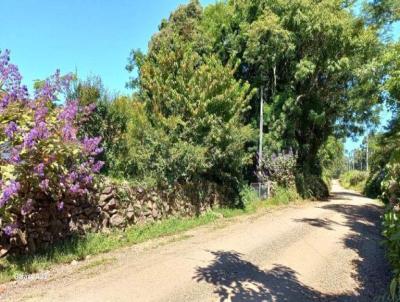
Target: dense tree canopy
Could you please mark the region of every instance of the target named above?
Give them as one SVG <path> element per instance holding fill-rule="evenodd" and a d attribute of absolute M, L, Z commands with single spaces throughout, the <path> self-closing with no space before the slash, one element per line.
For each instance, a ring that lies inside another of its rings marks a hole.
<path fill-rule="evenodd" d="M 205 125 L 204 114 L 219 115 L 224 124 L 237 113 L 244 114 L 245 123 L 254 127 L 258 122 L 260 94 L 249 94 L 250 89 L 262 91 L 266 105 L 264 115 L 265 149 L 269 154 L 291 149 L 297 154 L 298 169 L 304 182 L 304 175 L 322 176 L 322 167 L 317 154 L 330 136 L 342 137 L 361 132 L 364 122 L 373 122 L 376 117 L 376 104 L 381 102 L 379 84 L 384 72 L 382 62 L 378 59 L 384 48 L 379 36 L 381 27 L 353 14 L 348 1 L 330 0 L 319 1 L 305 0 L 286 1 L 280 0 L 258 0 L 254 1 L 232 0 L 208 6 L 203 10 L 197 1 L 191 1 L 188 5 L 179 7 L 169 18 L 161 23 L 159 32 L 152 37 L 147 55 L 134 51 L 127 69 L 132 70 L 137 67 L 138 77 L 130 82 L 130 86 L 137 86 L 153 122 L 175 130 L 181 125 L 178 136 L 186 142 L 193 140 L 197 143 L 205 138 L 203 129 L 210 129 L 209 133 L 213 133 L 211 124 Z M 250 95 L 250 109 L 245 113 L 246 101 Z M 371 4 L 367 7 L 377 9 L 378 3 Z M 219 79 L 219 83 L 213 84 L 213 78 Z M 199 149 L 196 154 L 207 152 Z"/>
<path fill-rule="evenodd" d="M 376 29 L 365 24 L 362 19 L 354 17 L 343 5 L 343 1 L 260 1 L 230 1 L 226 4 L 208 7 L 207 11 L 218 10 L 231 12 L 210 36 L 214 36 L 214 47 L 220 53 L 223 61 L 234 58 L 241 62 L 236 77 L 249 81 L 254 88 L 263 89 L 267 105 L 265 127 L 267 131 L 266 148 L 280 149 L 292 147 L 299 152 L 299 164 L 311 173 L 319 174 L 316 158 L 319 149 L 330 135 L 335 134 L 341 135 L 358 130 L 359 123 L 372 118 L 374 105 L 378 102 L 378 83 L 381 76 L 381 65 L 376 59 L 380 53 L 382 46 Z M 254 98 L 252 105 L 253 109 L 257 110 L 258 99 Z M 218 14 L 208 12 L 207 17 Z"/>
<path fill-rule="evenodd" d="M 244 124 L 244 114 L 248 109 L 249 100 L 253 94 L 248 83 L 234 78 L 236 66 L 222 63 L 217 56 L 211 54 L 209 45 L 205 40 L 199 24 L 202 17 L 202 10 L 197 2 L 192 2 L 188 5 L 180 7 L 169 19 L 161 24 L 160 31 L 151 40 L 148 53 L 144 55 L 139 52 L 133 52 L 132 63 L 128 68 L 138 67 L 139 78 L 130 83 L 139 87 L 139 97 L 145 104 L 149 119 L 153 127 L 158 128 L 165 140 L 159 151 L 167 162 L 165 169 L 168 182 L 188 181 L 206 177 L 210 180 L 229 184 L 238 189 L 243 180 L 243 167 L 251 159 L 245 148 L 245 144 L 250 140 L 253 132 L 250 126 Z"/>

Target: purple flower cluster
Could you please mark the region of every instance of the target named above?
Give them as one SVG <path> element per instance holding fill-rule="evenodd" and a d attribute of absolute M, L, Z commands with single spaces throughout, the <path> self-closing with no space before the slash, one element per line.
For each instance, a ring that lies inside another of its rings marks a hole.
<path fill-rule="evenodd" d="M 61 76 L 60 71 L 61 70 L 56 70 L 55 74 L 44 81 L 43 85 L 38 89 L 36 90 L 35 95 L 35 99 L 39 99 L 49 101 L 53 101 L 57 99 L 57 95 L 61 92 L 65 91 L 69 86 L 73 76 L 72 74 L 64 75 L 66 76 Z"/>
<path fill-rule="evenodd" d="M 1 183 L 0 185 L 2 193 L 1 192 L 0 199 L 0 208 L 4 207 L 12 198 L 16 197 L 21 187 L 19 182 L 13 180 L 7 184 L 5 184 Z"/>
<path fill-rule="evenodd" d="M 20 152 L 18 148 L 12 148 L 11 150 L 9 159 L 8 159 L 10 164 L 16 164 L 20 163 L 21 159 L 20 156 Z"/>
<path fill-rule="evenodd" d="M 45 122 L 47 114 L 48 114 L 48 108 L 43 104 L 39 104 L 42 106 L 37 106 L 37 108 L 35 112 L 35 123 L 38 124 L 42 122 Z"/>
<path fill-rule="evenodd" d="M 82 196 L 88 193 L 88 188 L 92 186 L 94 181 L 93 173 L 99 173 L 104 163 L 100 161 L 96 161 L 92 158 L 89 158 L 89 160 L 79 165 L 76 170 L 69 173 L 60 179 L 60 183 L 71 195 L 76 196 Z"/>
<path fill-rule="evenodd" d="M 66 105 L 63 110 L 62 110 L 58 116 L 58 119 L 61 121 L 72 123 L 73 123 L 77 115 L 78 111 L 78 101 L 76 100 L 70 100 L 72 101 L 68 101 Z"/>
<path fill-rule="evenodd" d="M 79 108 L 78 105 L 78 101 L 74 100 L 67 102 L 67 103 L 63 110 L 59 113 L 58 117 L 59 121 L 63 124 L 62 133 L 63 139 L 66 141 L 71 141 L 76 140 L 77 136 L 77 129 L 74 125 L 75 120 L 77 116 Z"/>
<path fill-rule="evenodd" d="M 43 180 L 39 183 L 39 187 L 43 192 L 47 192 L 47 191 L 49 188 L 49 179 L 45 179 Z"/>
<path fill-rule="evenodd" d="M 44 170 L 45 166 L 44 163 L 42 163 L 38 164 L 38 165 L 34 167 L 34 173 L 41 177 L 45 176 L 44 175 Z"/>
<path fill-rule="evenodd" d="M 97 162 L 93 164 L 92 169 L 93 173 L 99 173 L 104 165 L 105 163 L 102 161 L 97 161 Z"/>
<path fill-rule="evenodd" d="M 21 214 L 24 216 L 28 215 L 33 209 L 33 201 L 32 199 L 28 199 L 24 205 L 22 206 L 21 210 Z"/>
<path fill-rule="evenodd" d="M 279 186 L 288 187 L 292 187 L 295 183 L 296 156 L 290 149 L 288 152 L 283 152 L 276 154 L 272 154 L 268 157 L 264 158 L 262 165 L 262 171 L 261 171 L 263 178 L 268 179 L 273 182 L 277 183 Z"/>
<path fill-rule="evenodd" d="M 64 202 L 60 201 L 62 202 L 58 202 L 57 204 L 57 208 L 59 211 L 63 210 L 64 206 Z"/>
<path fill-rule="evenodd" d="M 85 152 L 89 155 L 94 156 L 100 154 L 103 150 L 103 148 L 99 147 L 99 145 L 101 142 L 101 137 L 89 138 L 85 137 L 83 141 L 83 147 Z"/>
<path fill-rule="evenodd" d="M 0 50 L 0 91 L 5 91 L 8 93 L 0 94 L 0 113 L 11 103 L 17 101 L 25 101 L 28 96 L 28 91 L 26 87 L 21 84 L 22 77 L 19 72 L 17 66 L 10 63 L 9 50 L 6 50 L 2 52 Z"/>
<path fill-rule="evenodd" d="M 104 164 L 94 158 L 103 151 L 100 146 L 101 138 L 78 138 L 79 127 L 95 108 L 94 104 L 81 108 L 77 100 L 67 100 L 64 105 L 54 106 L 59 95 L 67 90 L 72 75 L 61 76 L 59 71 L 43 82 L 40 88 L 36 90 L 34 98 L 30 99 L 25 86 L 21 85 L 21 77 L 16 66 L 9 63 L 9 51 L 0 52 L 0 139 L 4 141 L 7 148 L 5 156 L 0 154 L 0 164 L 12 165 L 12 176 L 7 175 L 7 180 L 0 170 L 0 208 L 5 208 L 5 221 L 11 216 L 8 210 L 18 205 L 21 215 L 28 215 L 32 210 L 34 203 L 45 194 L 49 199 L 54 201 L 60 211 L 64 206 L 63 199 L 72 196 L 87 194 L 94 185 L 94 174 L 99 173 Z M 12 234 L 13 230 L 12 223 L 2 230 L 8 234 Z M 12 102 L 17 102 L 18 110 L 11 106 Z"/>
<path fill-rule="evenodd" d="M 15 232 L 16 228 L 17 230 L 17 225 L 15 224 L 10 224 L 6 226 L 3 230 L 6 235 L 7 236 L 11 237 Z"/>
<path fill-rule="evenodd" d="M 8 138 L 12 138 L 15 132 L 18 131 L 18 125 L 13 121 L 12 121 L 6 126 L 5 133 Z"/>
<path fill-rule="evenodd" d="M 24 146 L 28 148 L 32 148 L 37 142 L 39 140 L 48 138 L 50 135 L 50 133 L 45 122 L 40 122 L 26 134 L 24 140 Z"/>

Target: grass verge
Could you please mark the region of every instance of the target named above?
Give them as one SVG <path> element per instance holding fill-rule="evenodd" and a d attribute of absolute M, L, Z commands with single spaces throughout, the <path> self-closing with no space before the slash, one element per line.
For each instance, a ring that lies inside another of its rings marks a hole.
<path fill-rule="evenodd" d="M 178 234 L 196 227 L 212 223 L 218 220 L 230 218 L 243 215 L 253 214 L 263 209 L 275 207 L 296 200 L 298 196 L 288 191 L 282 190 L 273 198 L 264 201 L 255 199 L 250 195 L 245 198 L 245 204 L 243 208 L 222 208 L 211 211 L 197 217 L 187 218 L 171 218 L 155 223 L 138 226 L 131 226 L 124 231 L 118 230 L 114 230 L 108 234 L 104 233 L 97 233 L 89 234 L 83 238 L 73 238 L 60 243 L 40 253 L 30 256 L 17 257 L 15 256 L 9 256 L 0 260 L 0 284 L 20 278 L 29 274 L 34 274 L 47 269 L 57 264 L 68 263 L 74 260 L 83 260 L 89 255 L 95 255 L 108 252 L 120 248 L 140 243 L 151 239 Z"/>

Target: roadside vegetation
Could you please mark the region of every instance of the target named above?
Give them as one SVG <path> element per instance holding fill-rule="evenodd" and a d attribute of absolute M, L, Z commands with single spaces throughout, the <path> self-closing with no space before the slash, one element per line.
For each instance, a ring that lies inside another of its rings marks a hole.
<path fill-rule="evenodd" d="M 354 190 L 363 194 L 368 176 L 368 172 L 364 171 L 352 170 L 346 172 L 341 175 L 339 181 L 340 183 L 344 188 Z"/>
<path fill-rule="evenodd" d="M 238 208 L 220 208 L 212 210 L 200 216 L 187 218 L 172 218 L 156 223 L 128 227 L 126 230 L 112 230 L 108 233 L 91 233 L 84 237 L 77 237 L 59 243 L 47 249 L 42 250 L 34 255 L 16 255 L 2 259 L 0 259 L 0 284 L 10 281 L 18 279 L 30 274 L 42 273 L 58 264 L 67 264 L 73 261 L 81 261 L 87 259 L 88 256 L 92 256 L 117 250 L 121 248 L 138 244 L 153 239 L 175 235 L 182 233 L 200 226 L 227 221 L 231 218 L 246 215 L 260 213 L 268 209 L 273 209 L 293 203 L 298 203 L 302 201 L 295 191 L 288 191 L 285 189 L 281 189 L 271 198 L 264 200 L 259 199 L 256 193 L 250 187 L 243 191 L 243 197 L 244 203 L 242 207 Z"/>
<path fill-rule="evenodd" d="M 399 113 L 400 105 L 400 48 L 399 44 L 394 44 L 389 47 L 384 59 L 385 65 L 387 70 L 388 76 L 382 88 L 387 94 L 386 102 L 392 113 L 392 118 L 384 131 L 377 132 L 371 129 L 360 148 L 355 150 L 352 155 L 345 159 L 345 166 L 357 168 L 357 170 L 348 171 L 341 176 L 341 183 L 346 187 L 362 192 L 367 196 L 371 198 L 378 198 L 384 202 L 386 208 L 385 213 L 382 218 L 382 226 L 384 239 L 384 244 L 387 249 L 387 256 L 389 261 L 393 268 L 393 277 L 390 289 L 390 297 L 400 299 L 400 117 Z"/>
<path fill-rule="evenodd" d="M 34 95 L 29 95 L 16 65 L 12 64 L 9 51 L 1 50 L 0 56 L 0 246 L 12 247 L 11 236 L 24 232 L 16 222 L 16 212 L 25 217 L 46 202 L 66 211 L 64 201 L 94 197 L 104 177 L 170 192 L 184 184 L 214 183 L 223 189 L 230 204 L 199 217 L 189 218 L 176 217 L 157 224 L 130 227 L 125 231 L 113 231 L 109 234 L 89 234 L 85 237 L 63 242 L 36 255 L 18 257 L 12 254 L 1 260 L 1 280 L 8 280 L 20 272 L 33 272 L 55 263 L 62 263 L 154 238 L 179 232 L 217 220 L 219 213 L 226 217 L 255 212 L 259 208 L 289 203 L 300 198 L 317 199 L 328 197 L 330 181 L 345 170 L 344 141 L 346 137 L 357 136 L 378 123 L 380 107 L 385 103 L 394 115 L 389 127 L 383 133 L 373 133 L 367 143 L 372 156 L 358 167 L 353 164 L 352 170 L 369 168 L 369 173 L 350 171 L 342 176 L 343 185 L 381 198 L 387 205 L 387 213 L 384 217 L 384 234 L 390 262 L 394 268 L 394 277 L 391 287 L 392 296 L 399 294 L 400 284 L 399 216 L 400 142 L 399 104 L 400 96 L 400 44 L 390 37 L 390 26 L 400 18 L 398 1 L 294 0 L 220 1 L 202 8 L 198 0 L 192 0 L 186 5 L 180 6 L 166 19 L 160 21 L 159 29 L 150 40 L 147 52 L 131 49 L 126 69 L 132 74 L 126 85 L 133 89 L 130 95 L 110 95 L 99 76 L 81 80 L 78 74 L 62 75 L 58 72 L 46 79 L 35 82 Z M 256 201 L 249 185 L 256 182 L 270 185 L 271 195 L 267 201 Z M 259 144 L 260 102 L 264 103 L 261 147 Z M 263 159 L 256 151 L 262 147 Z"/>

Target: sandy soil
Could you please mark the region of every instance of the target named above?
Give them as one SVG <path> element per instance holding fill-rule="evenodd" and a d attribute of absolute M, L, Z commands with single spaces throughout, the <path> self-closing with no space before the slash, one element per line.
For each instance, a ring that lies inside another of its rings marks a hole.
<path fill-rule="evenodd" d="M 383 209 L 379 203 L 342 188 L 335 182 L 330 201 L 309 203 L 271 211 L 258 215 L 202 227 L 177 236 L 154 241 L 93 258 L 78 264 L 61 266 L 29 280 L 22 280 L 6 285 L 0 301 L 161 301 L 369 301 L 386 289 L 389 275 L 380 243 L 379 217 Z"/>

